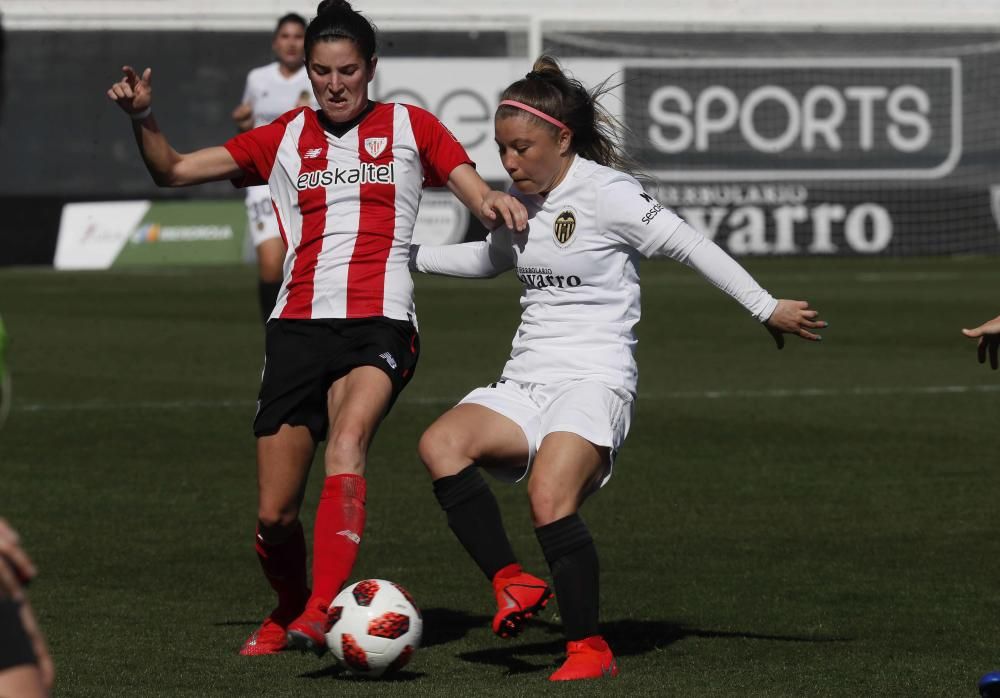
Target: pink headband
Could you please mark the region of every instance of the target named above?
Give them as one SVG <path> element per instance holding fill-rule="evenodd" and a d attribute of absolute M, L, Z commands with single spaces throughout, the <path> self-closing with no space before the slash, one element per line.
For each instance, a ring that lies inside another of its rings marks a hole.
<path fill-rule="evenodd" d="M 561 129 L 571 130 L 565 124 L 553 117 L 541 111 L 521 102 L 510 100 L 502 100 L 498 106 L 511 106 L 523 110 L 536 116 Z"/>

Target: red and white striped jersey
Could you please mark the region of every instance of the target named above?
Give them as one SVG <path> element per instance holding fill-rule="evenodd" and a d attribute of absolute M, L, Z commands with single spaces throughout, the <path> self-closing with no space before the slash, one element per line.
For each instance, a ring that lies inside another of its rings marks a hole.
<path fill-rule="evenodd" d="M 304 107 L 286 113 L 273 122 L 238 135 L 224 144 L 245 175 L 234 181 L 235 186 L 269 185 L 280 229 L 287 246 L 282 287 L 271 317 L 285 319 L 387 317 L 415 322 L 412 281 L 408 267 L 409 249 L 422 191 L 424 186 L 444 186 L 453 169 L 471 160 L 455 137 L 428 111 L 409 105 L 378 102 L 359 124 L 339 138 L 325 130 L 314 110 Z"/>

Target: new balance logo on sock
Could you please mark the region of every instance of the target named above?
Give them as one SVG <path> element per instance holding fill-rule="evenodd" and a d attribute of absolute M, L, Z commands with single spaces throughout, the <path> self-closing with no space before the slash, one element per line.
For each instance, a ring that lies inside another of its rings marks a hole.
<path fill-rule="evenodd" d="M 344 530 L 340 531 L 336 534 L 347 538 L 356 544 L 360 544 L 360 536 L 352 530 Z"/>
<path fill-rule="evenodd" d="M 389 352 L 385 352 L 379 355 L 379 356 L 385 360 L 389 364 L 391 368 L 395 370 L 397 367 L 397 363 L 393 355 Z"/>

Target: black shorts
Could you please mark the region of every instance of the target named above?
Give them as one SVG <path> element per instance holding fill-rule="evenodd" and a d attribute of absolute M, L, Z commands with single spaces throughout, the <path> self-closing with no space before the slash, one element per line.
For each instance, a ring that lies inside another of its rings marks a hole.
<path fill-rule="evenodd" d="M 36 664 L 37 662 L 32 646 L 21 621 L 20 612 L 20 604 L 8 599 L 0 599 L 0 671 L 21 665 Z M 1 559 L 0 564 L 6 564 Z"/>
<path fill-rule="evenodd" d="M 419 357 L 419 337 L 413 323 L 382 317 L 356 319 L 270 320 L 266 325 L 265 362 L 253 431 L 257 437 L 275 434 L 283 424 L 308 427 L 316 441 L 324 441 L 328 428 L 327 393 L 333 382 L 359 366 L 374 366 L 385 372 L 392 382 L 391 406 L 411 379 Z"/>

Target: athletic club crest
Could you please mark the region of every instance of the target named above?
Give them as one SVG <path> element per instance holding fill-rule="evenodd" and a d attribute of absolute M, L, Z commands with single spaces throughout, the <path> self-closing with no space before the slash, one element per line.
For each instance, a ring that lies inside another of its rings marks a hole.
<path fill-rule="evenodd" d="M 572 241 L 576 226 L 576 215 L 573 209 L 568 208 L 561 211 L 555 220 L 553 228 L 553 232 L 556 243 L 561 247 L 566 247 Z"/>
<path fill-rule="evenodd" d="M 364 146 L 366 150 L 372 158 L 377 158 L 386 148 L 388 141 L 388 137 L 373 137 L 365 139 Z"/>

